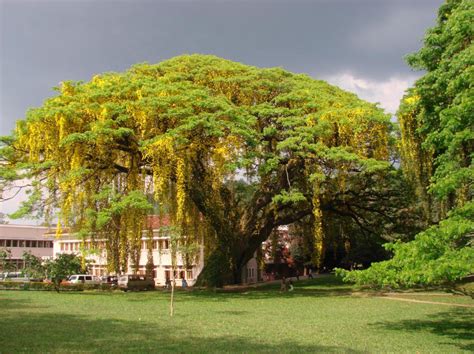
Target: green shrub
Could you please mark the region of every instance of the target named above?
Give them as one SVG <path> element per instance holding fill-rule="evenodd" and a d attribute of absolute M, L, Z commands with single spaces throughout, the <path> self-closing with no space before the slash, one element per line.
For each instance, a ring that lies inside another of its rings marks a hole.
<path fill-rule="evenodd" d="M 4 281 L 0 283 L 0 290 L 25 290 L 48 291 L 54 291 L 55 289 L 54 283 L 50 282 L 22 282 Z M 110 284 L 81 284 L 83 283 L 75 284 L 61 283 L 60 287 L 60 291 L 75 291 L 94 290 L 109 291 L 113 289 Z"/>
<path fill-rule="evenodd" d="M 29 285 L 29 290 L 42 290 L 49 291 L 54 290 L 54 285 L 53 283 L 45 282 L 30 282 Z"/>
<path fill-rule="evenodd" d="M 23 284 L 25 283 L 20 282 L 4 281 L 2 282 L 0 282 L 0 290 L 18 290 L 22 289 L 24 285 Z"/>
<path fill-rule="evenodd" d="M 336 269 L 336 275 L 341 277 L 344 281 L 374 287 L 389 287 L 393 288 L 421 286 L 442 286 L 454 283 L 469 275 L 474 274 L 474 248 L 470 244 L 474 228 L 474 202 L 470 201 L 461 207 L 450 212 L 448 218 L 418 234 L 413 241 L 405 243 L 399 242 L 384 245 L 387 249 L 393 253 L 393 258 L 386 261 L 372 263 L 371 267 L 365 270 L 348 271 L 343 269 Z"/>
<path fill-rule="evenodd" d="M 113 288 L 111 284 L 104 283 L 99 285 L 99 289 L 103 291 L 109 291 L 113 290 Z"/>

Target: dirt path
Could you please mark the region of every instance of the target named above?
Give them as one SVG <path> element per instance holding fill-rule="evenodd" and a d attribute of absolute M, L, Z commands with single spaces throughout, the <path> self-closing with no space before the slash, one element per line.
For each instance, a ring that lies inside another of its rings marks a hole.
<path fill-rule="evenodd" d="M 431 304 L 449 306 L 461 307 L 474 308 L 474 305 L 466 304 L 449 303 L 443 302 L 438 302 L 422 300 L 410 299 L 398 297 L 388 296 L 377 296 L 377 298 L 384 299 L 399 301 L 409 302 L 414 303 L 418 303 Z"/>

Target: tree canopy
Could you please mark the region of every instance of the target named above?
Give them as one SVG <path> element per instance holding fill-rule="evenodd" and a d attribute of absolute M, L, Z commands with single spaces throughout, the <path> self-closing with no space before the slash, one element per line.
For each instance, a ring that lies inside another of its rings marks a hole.
<path fill-rule="evenodd" d="M 401 130 L 402 167 L 406 176 L 412 183 L 423 206 L 425 221 L 429 228 L 417 236 L 413 242 L 388 245 L 395 255 L 392 260 L 375 264 L 368 270 L 344 274 L 346 279 L 363 284 L 401 286 L 409 286 L 417 284 L 436 284 L 457 280 L 474 272 L 474 209 L 473 194 L 474 168 L 473 164 L 474 144 L 474 69 L 474 46 L 472 42 L 474 31 L 474 5 L 472 1 L 451 0 L 443 4 L 439 10 L 437 25 L 427 32 L 422 50 L 408 57 L 408 62 L 415 68 L 426 70 L 426 74 L 417 81 L 402 100 L 398 114 Z"/>
<path fill-rule="evenodd" d="M 65 253 L 57 255 L 56 259 L 49 260 L 45 263 L 44 268 L 48 276 L 54 284 L 55 290 L 59 292 L 61 282 L 69 277 L 70 275 L 83 273 L 84 269 L 81 264 L 82 260 L 74 254 L 63 254 Z"/>
<path fill-rule="evenodd" d="M 321 268 L 328 246 L 347 248 L 352 230 L 357 230 L 361 235 L 392 236 L 400 232 L 398 218 L 407 218 L 408 210 L 399 207 L 406 204 L 399 173 L 391 167 L 394 145 L 390 117 L 376 106 L 358 99 L 355 95 L 304 75 L 293 74 L 279 68 L 262 69 L 206 55 L 185 55 L 156 64 L 139 64 L 122 73 L 107 73 L 94 76 L 90 82 L 62 82 L 55 97 L 47 99 L 41 107 L 29 110 L 24 120 L 19 121 L 13 134 L 2 139 L 0 178 L 2 189 L 10 188 L 15 180 L 26 179 L 32 181 L 33 191 L 16 216 L 35 211 L 50 221 L 57 214 L 59 235 L 62 227 L 107 240 L 109 267 L 116 272 L 126 268 L 129 258 L 137 267 L 145 215 L 153 212 L 170 216 L 173 224 L 180 229 L 187 242 L 205 245 L 206 265 L 198 281 L 212 285 L 239 281 L 242 268 L 275 227 L 299 221 L 311 225 L 314 265 Z"/>

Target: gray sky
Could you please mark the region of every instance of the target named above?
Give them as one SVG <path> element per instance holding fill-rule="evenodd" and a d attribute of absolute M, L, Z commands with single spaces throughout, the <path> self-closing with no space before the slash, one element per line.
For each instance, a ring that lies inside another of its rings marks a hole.
<path fill-rule="evenodd" d="M 426 29 L 434 25 L 437 11 L 443 0 L 240 0 L 176 0 L 172 1 L 118 0 L 0 0 L 0 135 L 9 134 L 16 120 L 22 118 L 29 107 L 39 106 L 44 99 L 55 93 L 50 89 L 63 80 L 89 80 L 94 74 L 106 71 L 122 71 L 134 63 L 146 61 L 153 63 L 184 53 L 214 54 L 228 59 L 262 67 L 280 66 L 290 71 L 307 73 L 318 79 L 324 79 L 356 93 L 369 101 L 378 102 L 391 113 L 395 112 L 402 93 L 421 74 L 412 71 L 405 63 L 403 57 L 419 48 Z M 11 209 L 4 204 L 0 209 Z"/>

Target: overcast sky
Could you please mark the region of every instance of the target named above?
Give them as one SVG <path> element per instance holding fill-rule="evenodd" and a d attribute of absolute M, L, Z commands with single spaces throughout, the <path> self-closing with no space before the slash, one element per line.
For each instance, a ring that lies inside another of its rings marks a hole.
<path fill-rule="evenodd" d="M 318 79 L 323 79 L 351 91 L 372 102 L 379 102 L 389 112 L 395 112 L 402 93 L 421 73 L 412 71 L 404 62 L 404 56 L 420 48 L 425 31 L 435 23 L 436 13 L 443 0 L 233 0 L 176 0 L 172 1 L 118 0 L 0 0 L 0 135 L 10 134 L 16 120 L 22 118 L 29 107 L 39 106 L 44 99 L 54 94 L 51 89 L 63 80 L 89 80 L 94 74 L 106 71 L 123 71 L 134 63 L 147 61 L 153 63 L 184 53 L 213 54 L 232 60 L 261 67 L 279 66 L 294 72 L 306 73 Z M 0 204 L 0 210 L 8 208 Z"/>

